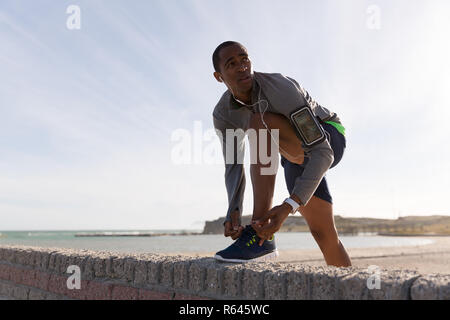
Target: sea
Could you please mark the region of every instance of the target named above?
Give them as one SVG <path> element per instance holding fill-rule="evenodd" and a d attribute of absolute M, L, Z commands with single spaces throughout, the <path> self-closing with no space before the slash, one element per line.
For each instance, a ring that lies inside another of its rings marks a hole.
<path fill-rule="evenodd" d="M 0 231 L 0 245 L 16 245 L 81 249 L 99 251 L 107 251 L 125 253 L 163 253 L 178 254 L 209 253 L 221 250 L 232 243 L 231 238 L 225 238 L 222 234 L 206 235 L 180 235 L 187 232 L 201 232 L 201 230 L 78 230 L 76 231 Z M 357 248 L 411 246 L 416 246 L 430 244 L 435 241 L 422 237 L 382 236 L 371 234 L 361 234 L 357 235 L 340 235 L 340 239 L 345 248 Z M 280 232 L 275 234 L 278 250 L 298 250 L 319 248 L 311 234 L 307 232 Z M 110 235 L 99 237 L 78 237 L 74 235 L 82 233 L 101 233 Z M 149 237 L 145 236 L 136 236 L 141 233 L 164 234 L 171 234 L 167 235 Z M 113 236 L 119 233 L 133 234 L 135 236 Z"/>

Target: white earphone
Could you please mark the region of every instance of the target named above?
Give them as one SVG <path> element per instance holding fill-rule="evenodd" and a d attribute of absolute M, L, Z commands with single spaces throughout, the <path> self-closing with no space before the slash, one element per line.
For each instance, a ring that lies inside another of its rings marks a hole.
<path fill-rule="evenodd" d="M 240 103 L 248 107 L 252 107 L 258 105 L 258 110 L 261 117 L 261 120 L 263 124 L 266 128 L 270 135 L 272 139 L 278 147 L 281 150 L 292 158 L 297 158 L 292 155 L 281 147 L 277 141 L 273 136 L 271 131 L 268 127 L 263 117 L 269 106 L 269 104 L 267 100 L 263 99 L 261 99 L 261 94 L 262 90 L 261 86 L 259 86 L 258 99 L 258 101 L 250 105 L 247 104 L 237 99 L 234 94 L 232 90 L 230 88 L 230 92 L 232 93 L 234 99 Z M 266 104 L 265 108 L 262 112 L 261 108 L 261 104 L 264 102 Z M 288 80 L 295 86 L 295 85 L 289 78 Z M 305 155 L 304 157 L 309 157 Z M 308 105 L 310 104 L 307 101 Z"/>
<path fill-rule="evenodd" d="M 293 158 L 295 158 L 290 154 L 286 151 L 282 149 L 278 142 L 276 140 L 272 135 L 271 131 L 268 127 L 266 123 L 263 118 L 264 114 L 267 110 L 269 106 L 267 100 L 263 99 L 261 99 L 261 85 L 259 88 L 258 99 L 258 101 L 253 104 L 249 105 L 246 104 L 235 97 L 234 93 L 231 88 L 228 88 L 230 91 L 234 99 L 240 103 L 248 107 L 252 107 L 256 105 L 258 105 L 258 107 L 262 122 L 268 131 L 272 139 L 278 147 L 281 150 Z M 264 110 L 265 111 L 261 111 L 261 103 L 262 103 L 265 102 L 266 106 Z M 219 75 L 218 77 L 223 83 L 223 78 Z M 294 83 L 288 78 L 289 81 L 296 87 Z M 245 67 L 244 71 L 248 68 L 246 67 Z M 310 104 L 307 101 L 308 105 Z"/>

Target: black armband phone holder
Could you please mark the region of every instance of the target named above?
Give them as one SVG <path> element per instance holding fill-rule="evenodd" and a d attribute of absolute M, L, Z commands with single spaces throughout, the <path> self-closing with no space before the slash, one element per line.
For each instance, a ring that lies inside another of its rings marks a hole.
<path fill-rule="evenodd" d="M 294 112 L 290 115 L 290 118 L 295 127 L 299 137 L 306 147 L 311 147 L 318 144 L 322 142 L 326 139 L 326 135 L 324 130 L 310 108 L 307 106 L 305 106 Z"/>

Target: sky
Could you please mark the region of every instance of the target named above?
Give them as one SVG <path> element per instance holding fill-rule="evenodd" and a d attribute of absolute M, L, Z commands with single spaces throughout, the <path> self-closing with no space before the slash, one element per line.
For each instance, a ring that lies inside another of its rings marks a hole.
<path fill-rule="evenodd" d="M 0 4 L 0 230 L 163 229 L 202 229 L 204 222 L 224 216 L 227 210 L 227 198 L 224 180 L 224 167 L 219 141 L 213 130 L 212 111 L 226 87 L 214 79 L 211 55 L 219 43 L 229 40 L 239 41 L 247 47 L 255 71 L 281 73 L 297 80 L 319 104 L 338 114 L 346 129 L 347 147 L 341 163 L 326 174 L 334 203 L 334 214 L 349 217 L 395 218 L 411 215 L 450 215 L 450 168 L 449 125 L 445 119 L 450 119 L 450 45 L 448 41 L 450 1 L 423 1 L 299 0 L 287 1 L 135 0 L 56 1 L 44 0 L 2 0 Z M 253 203 L 247 151 L 245 168 L 247 180 L 244 202 L 244 216 L 252 213 Z M 273 204 L 278 205 L 289 196 L 280 165 Z M 177 153 L 181 147 L 188 151 L 181 160 Z"/>

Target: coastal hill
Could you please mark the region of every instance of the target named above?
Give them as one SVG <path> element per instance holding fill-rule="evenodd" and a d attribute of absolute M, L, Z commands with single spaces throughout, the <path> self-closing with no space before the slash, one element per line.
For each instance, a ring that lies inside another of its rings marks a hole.
<path fill-rule="evenodd" d="M 334 218 L 336 227 L 339 234 L 375 233 L 381 235 L 391 235 L 410 236 L 421 235 L 450 235 L 450 216 L 411 216 L 401 217 L 395 220 L 391 219 L 357 218 L 345 218 L 335 214 Z M 279 232 L 309 232 L 309 228 L 304 218 L 300 216 L 289 216 L 285 221 Z M 202 234 L 223 234 L 223 224 L 226 217 L 222 217 L 212 221 L 206 221 Z M 242 217 L 242 226 L 250 224 L 251 216 L 247 215 Z"/>

